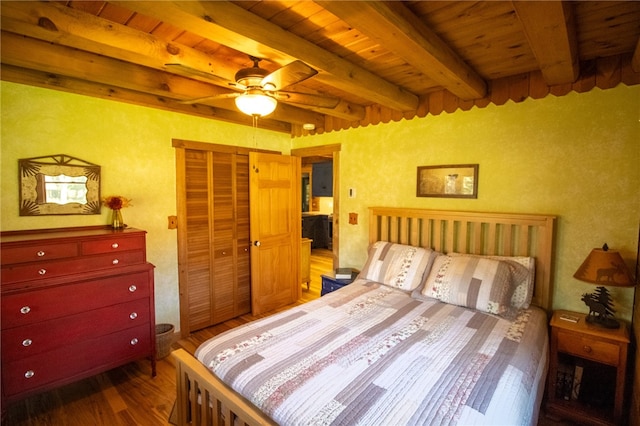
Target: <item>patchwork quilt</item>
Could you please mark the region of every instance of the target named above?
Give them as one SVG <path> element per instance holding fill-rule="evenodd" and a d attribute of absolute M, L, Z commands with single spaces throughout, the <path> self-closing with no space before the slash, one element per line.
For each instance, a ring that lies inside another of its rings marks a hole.
<path fill-rule="evenodd" d="M 511 319 L 429 298 L 414 299 L 407 291 L 359 278 L 354 283 L 311 302 L 226 332 L 202 344 L 196 352 L 195 356 L 217 376 L 280 425 L 536 425 L 548 362 L 547 318 L 545 312 L 537 308 L 521 309 L 515 318 Z"/>

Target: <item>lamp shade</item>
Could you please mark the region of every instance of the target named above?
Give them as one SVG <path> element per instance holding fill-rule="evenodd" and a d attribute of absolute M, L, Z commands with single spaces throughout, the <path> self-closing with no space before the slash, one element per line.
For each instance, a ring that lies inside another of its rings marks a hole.
<path fill-rule="evenodd" d="M 575 273 L 574 278 L 591 283 L 610 286 L 634 286 L 634 281 L 627 267 L 618 251 L 614 250 L 609 250 L 605 243 L 602 249 L 594 248 Z"/>
<path fill-rule="evenodd" d="M 248 115 L 261 117 L 272 113 L 275 109 L 277 105 L 277 100 L 270 96 L 266 95 L 259 91 L 254 92 L 250 91 L 235 98 L 235 103 L 240 111 Z"/>

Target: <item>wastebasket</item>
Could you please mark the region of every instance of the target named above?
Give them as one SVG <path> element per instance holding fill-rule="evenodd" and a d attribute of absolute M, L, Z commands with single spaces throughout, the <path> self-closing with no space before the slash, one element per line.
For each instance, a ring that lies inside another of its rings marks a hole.
<path fill-rule="evenodd" d="M 160 359 L 164 358 L 169 355 L 171 351 L 172 337 L 174 330 L 174 325 L 170 324 L 156 324 L 155 328 L 156 338 L 156 359 Z"/>

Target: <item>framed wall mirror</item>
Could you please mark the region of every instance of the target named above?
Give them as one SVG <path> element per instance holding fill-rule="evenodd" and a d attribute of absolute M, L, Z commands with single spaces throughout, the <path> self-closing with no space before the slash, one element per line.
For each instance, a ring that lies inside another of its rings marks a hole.
<path fill-rule="evenodd" d="M 100 166 L 65 154 L 59 154 L 50 156 L 18 159 L 19 166 L 20 216 L 55 215 L 77 215 L 100 214 Z"/>

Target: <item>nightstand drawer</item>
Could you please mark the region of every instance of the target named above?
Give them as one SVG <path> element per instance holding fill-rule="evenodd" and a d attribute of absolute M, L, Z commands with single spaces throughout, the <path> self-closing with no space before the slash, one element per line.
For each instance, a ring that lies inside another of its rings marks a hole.
<path fill-rule="evenodd" d="M 321 296 L 332 292 L 352 283 L 358 275 L 359 271 L 353 270 L 352 274 L 352 278 L 348 279 L 336 279 L 334 275 L 324 274 L 320 276 L 322 281 L 321 286 Z"/>
<path fill-rule="evenodd" d="M 620 349 L 619 345 L 597 340 L 592 337 L 584 337 L 571 333 L 566 333 L 560 330 L 558 332 L 558 351 L 589 359 L 606 364 L 617 366 L 619 362 Z"/>
<path fill-rule="evenodd" d="M 322 282 L 321 295 L 324 295 L 331 292 L 332 292 L 341 288 L 350 283 L 341 283 L 334 281 L 324 280 L 324 278 Z"/>

